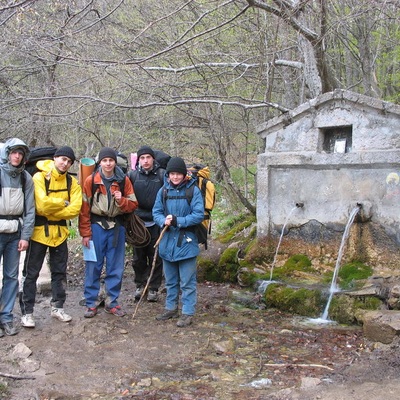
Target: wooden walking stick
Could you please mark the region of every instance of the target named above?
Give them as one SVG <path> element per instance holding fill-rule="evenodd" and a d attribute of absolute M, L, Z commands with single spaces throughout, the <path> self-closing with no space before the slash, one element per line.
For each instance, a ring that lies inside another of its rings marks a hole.
<path fill-rule="evenodd" d="M 161 240 L 168 227 L 170 226 L 166 225 L 161 232 L 157 241 L 156 242 L 154 246 L 155 250 L 153 259 L 152 266 L 149 276 L 144 289 L 139 300 L 137 304 L 134 312 L 131 319 L 135 318 L 138 308 L 147 290 L 154 271 L 158 253 L 158 247 Z"/>

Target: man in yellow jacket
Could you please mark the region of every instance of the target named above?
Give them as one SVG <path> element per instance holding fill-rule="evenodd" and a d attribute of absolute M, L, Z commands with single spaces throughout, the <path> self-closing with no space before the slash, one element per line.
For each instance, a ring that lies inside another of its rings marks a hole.
<path fill-rule="evenodd" d="M 36 295 L 37 281 L 48 248 L 49 250 L 49 261 L 51 276 L 52 300 L 51 316 L 63 322 L 70 322 L 72 317 L 64 312 L 63 306 L 66 299 L 66 292 L 65 288 L 68 257 L 67 239 L 69 234 L 68 221 L 78 216 L 82 205 L 82 191 L 76 179 L 67 173 L 76 159 L 73 151 L 69 146 L 64 146 L 55 151 L 54 160 L 39 160 L 36 165 L 39 170 L 33 177 L 35 197 L 36 214 L 34 231 L 26 254 L 23 272 L 23 290 L 20 296 L 20 303 L 22 314 L 21 325 L 28 328 L 35 328 L 33 313 Z"/>

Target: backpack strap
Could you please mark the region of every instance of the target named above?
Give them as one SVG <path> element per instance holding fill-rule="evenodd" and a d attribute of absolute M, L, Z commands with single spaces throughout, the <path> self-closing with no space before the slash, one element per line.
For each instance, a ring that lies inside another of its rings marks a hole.
<path fill-rule="evenodd" d="M 51 179 L 48 180 L 44 178 L 46 190 L 46 194 L 49 195 L 50 193 L 61 192 L 67 191 L 68 195 L 68 200 L 70 200 L 70 194 L 72 183 L 72 178 L 67 172 L 66 178 L 67 182 L 67 186 L 66 189 L 51 189 L 49 188 Z"/>
<path fill-rule="evenodd" d="M 166 204 L 166 200 L 169 199 L 177 200 L 180 199 L 186 199 L 189 205 L 190 205 L 193 198 L 194 190 L 194 185 L 192 185 L 188 188 L 185 188 L 185 194 L 183 195 L 172 196 L 168 196 L 167 191 L 167 189 L 164 185 L 162 189 L 164 191 L 163 192 L 162 196 L 164 208 L 167 213 L 164 215 L 168 215 Z"/>
<path fill-rule="evenodd" d="M 93 203 L 93 199 L 96 192 L 99 186 L 99 185 L 94 183 L 94 177 L 96 173 L 96 171 L 95 170 L 92 174 L 92 187 L 90 201 L 90 210 L 92 207 Z M 120 190 L 123 196 L 124 196 L 125 191 L 125 187 L 126 179 L 131 179 L 130 176 L 131 175 L 125 175 L 123 180 L 120 182 L 118 182 Z M 100 192 L 97 192 L 97 201 L 98 201 L 100 194 Z"/>

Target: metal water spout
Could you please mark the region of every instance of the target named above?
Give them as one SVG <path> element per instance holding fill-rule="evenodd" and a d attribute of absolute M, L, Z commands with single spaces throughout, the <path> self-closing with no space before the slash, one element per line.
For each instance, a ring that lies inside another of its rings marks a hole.
<path fill-rule="evenodd" d="M 303 208 L 304 207 L 304 203 L 302 202 L 298 202 L 294 204 L 296 205 L 295 206 L 298 208 Z"/>
<path fill-rule="evenodd" d="M 373 206 L 371 202 L 370 201 L 366 201 L 360 202 L 360 201 L 356 203 L 356 206 L 359 207 L 359 212 L 356 218 L 355 222 L 360 223 L 365 223 L 371 221 L 373 212 Z"/>

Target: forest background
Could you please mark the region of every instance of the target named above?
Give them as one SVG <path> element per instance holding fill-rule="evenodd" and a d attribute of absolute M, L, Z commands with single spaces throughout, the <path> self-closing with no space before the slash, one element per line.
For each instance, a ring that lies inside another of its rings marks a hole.
<path fill-rule="evenodd" d="M 145 144 L 183 158 L 209 165 L 218 188 L 220 201 L 231 214 L 242 209 L 255 214 L 256 155 L 263 151 L 263 144 L 256 133 L 256 126 L 291 109 L 320 94 L 341 88 L 396 103 L 400 102 L 400 0 L 394 0 L 57 0 L 2 0 L 0 4 L 0 142 L 12 136 L 22 139 L 30 146 L 69 145 L 75 149 L 78 158 L 94 156 L 102 146 L 111 146 L 127 155 Z"/>

